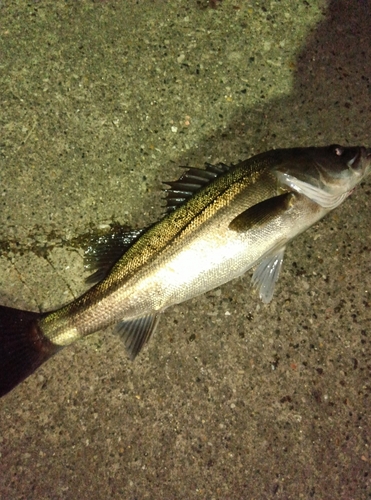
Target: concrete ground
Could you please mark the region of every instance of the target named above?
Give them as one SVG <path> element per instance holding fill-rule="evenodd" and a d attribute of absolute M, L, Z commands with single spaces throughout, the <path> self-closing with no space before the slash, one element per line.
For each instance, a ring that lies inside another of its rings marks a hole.
<path fill-rule="evenodd" d="M 77 248 L 75 237 L 115 221 L 137 227 L 146 225 L 161 213 L 161 181 L 178 178 L 180 165 L 202 166 L 205 161 L 233 163 L 270 148 L 332 144 L 371 144 L 371 0 L 295 1 L 200 0 L 54 1 L 0 2 L 0 304 L 35 310 L 54 309 L 85 289 L 81 249 Z M 321 499 L 371 499 L 371 313 L 370 238 L 371 178 L 330 216 L 295 240 L 288 250 L 273 302 L 265 307 L 251 292 L 249 275 L 165 312 L 155 335 L 134 364 L 127 360 L 122 344 L 108 329 L 64 350 L 0 401 L 0 499 L 8 499 Z"/>

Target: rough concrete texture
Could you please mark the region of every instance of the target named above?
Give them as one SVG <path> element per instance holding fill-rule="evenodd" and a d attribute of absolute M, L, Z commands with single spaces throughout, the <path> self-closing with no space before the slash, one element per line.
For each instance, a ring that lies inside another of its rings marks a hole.
<path fill-rule="evenodd" d="M 205 161 L 230 163 L 271 148 L 331 144 L 371 144 L 371 0 L 296 1 L 194 0 L 58 1 L 31 0 L 0 3 L 0 97 L 1 101 L 0 172 L 0 303 L 43 311 L 62 305 L 84 289 L 82 251 L 72 244 L 76 236 L 116 221 L 137 227 L 146 225 L 161 213 L 161 181 L 177 178 L 180 165 L 202 166 Z M 371 498 L 371 345 L 370 208 L 371 178 L 329 217 L 296 239 L 289 249 L 273 302 L 265 307 L 250 291 L 250 275 L 165 312 L 155 335 L 134 364 L 129 361 L 120 342 L 109 329 L 64 350 L 0 401 L 0 498 L 5 499 L 331 499 L 358 500 Z"/>

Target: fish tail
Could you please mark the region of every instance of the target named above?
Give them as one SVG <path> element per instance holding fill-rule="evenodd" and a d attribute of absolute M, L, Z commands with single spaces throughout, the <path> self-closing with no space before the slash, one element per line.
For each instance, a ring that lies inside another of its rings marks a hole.
<path fill-rule="evenodd" d="M 31 374 L 42 364 L 54 354 L 62 348 L 54 344 L 45 337 L 39 325 L 39 320 L 45 315 L 38 313 L 0 306 L 0 397 L 7 393 Z"/>

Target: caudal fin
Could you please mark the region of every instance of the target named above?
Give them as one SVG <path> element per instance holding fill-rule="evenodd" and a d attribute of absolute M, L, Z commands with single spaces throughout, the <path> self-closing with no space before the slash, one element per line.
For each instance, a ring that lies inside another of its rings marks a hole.
<path fill-rule="evenodd" d="M 31 374 L 42 364 L 61 348 L 48 340 L 43 334 L 39 326 L 38 321 L 43 315 L 38 313 L 20 310 L 3 306 L 0 306 L 0 397 L 7 393 Z"/>

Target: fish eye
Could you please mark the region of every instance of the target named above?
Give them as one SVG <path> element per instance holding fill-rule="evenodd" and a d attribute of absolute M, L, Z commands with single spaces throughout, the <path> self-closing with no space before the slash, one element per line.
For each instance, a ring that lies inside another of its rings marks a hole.
<path fill-rule="evenodd" d="M 342 156 L 344 152 L 344 148 L 340 146 L 335 146 L 334 149 L 335 154 L 338 156 Z"/>

